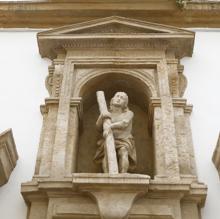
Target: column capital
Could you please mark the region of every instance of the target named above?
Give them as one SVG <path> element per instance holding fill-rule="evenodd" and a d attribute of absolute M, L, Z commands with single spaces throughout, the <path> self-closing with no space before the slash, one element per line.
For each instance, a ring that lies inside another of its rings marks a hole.
<path fill-rule="evenodd" d="M 182 98 L 173 98 L 173 106 L 175 107 L 179 107 L 184 109 L 184 113 L 188 113 L 191 114 L 193 107 L 193 105 L 189 104 L 187 104 L 187 100 Z"/>
<path fill-rule="evenodd" d="M 83 113 L 83 109 L 82 98 L 80 97 L 73 97 L 75 98 L 71 98 L 70 103 L 70 107 L 76 107 L 77 109 L 78 115 L 80 120 L 82 119 Z"/>
<path fill-rule="evenodd" d="M 57 105 L 58 107 L 59 102 L 59 98 L 46 98 L 45 100 L 45 104 L 40 106 L 40 110 L 42 115 L 47 114 L 49 110 L 49 107 L 52 105 Z"/>

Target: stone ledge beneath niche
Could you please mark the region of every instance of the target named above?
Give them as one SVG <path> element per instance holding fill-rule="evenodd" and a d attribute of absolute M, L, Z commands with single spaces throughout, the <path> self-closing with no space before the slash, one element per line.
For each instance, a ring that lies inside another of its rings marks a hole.
<path fill-rule="evenodd" d="M 73 184 L 81 185 L 83 184 L 90 185 L 95 183 L 100 185 L 101 184 L 105 185 L 109 184 L 114 185 L 121 185 L 119 184 L 126 185 L 149 185 L 150 180 L 150 176 L 146 175 L 136 174 L 128 174 L 130 173 L 122 174 L 118 174 L 98 173 L 75 173 L 71 176 L 73 176 Z"/>
<path fill-rule="evenodd" d="M 174 209 L 172 204 L 172 199 L 182 203 L 189 203 L 193 205 L 201 207 L 204 205 L 207 189 L 205 185 L 199 182 L 191 176 L 191 180 L 184 181 L 180 179 L 172 182 L 167 176 L 160 179 L 154 179 L 150 180 L 150 176 L 137 174 L 119 174 L 85 173 L 73 173 L 72 175 L 61 179 L 57 179 L 39 175 L 34 177 L 32 182 L 22 183 L 22 194 L 27 204 L 38 203 L 46 205 L 51 201 L 55 204 L 50 206 L 48 210 L 53 213 L 53 218 L 100 218 L 107 219 L 112 218 L 116 219 L 127 218 L 151 218 L 152 216 L 156 218 L 167 218 L 171 219 L 175 218 Z M 171 200 L 168 204 L 166 200 Z M 114 213 L 111 209 L 115 209 Z M 79 201 L 83 201 L 83 204 Z M 145 207 L 143 208 L 143 203 Z"/>
<path fill-rule="evenodd" d="M 148 190 L 150 179 L 150 177 L 146 175 L 132 174 L 103 174 L 79 173 L 77 174 L 73 174 L 73 184 L 77 185 L 78 189 L 82 191 L 87 193 L 92 199 L 96 201 L 101 217 L 101 218 L 105 219 L 112 218 L 116 219 L 127 218 L 130 210 L 132 208 L 134 201 L 138 199 L 142 196 L 146 194 Z"/>

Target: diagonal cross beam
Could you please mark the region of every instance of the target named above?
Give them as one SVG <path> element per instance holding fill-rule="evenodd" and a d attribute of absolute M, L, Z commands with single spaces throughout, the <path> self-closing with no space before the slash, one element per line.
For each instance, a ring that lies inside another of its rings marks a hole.
<path fill-rule="evenodd" d="M 118 174 L 118 166 L 116 152 L 115 148 L 115 144 L 113 134 L 112 132 L 109 132 L 105 138 L 105 145 L 104 150 L 107 161 L 108 170 L 110 174 Z M 103 91 L 97 91 L 96 94 L 100 112 L 101 114 L 107 111 L 108 111 L 104 93 Z M 103 122 L 103 131 L 107 131 L 106 130 L 108 126 L 111 121 L 109 118 L 105 118 Z"/>

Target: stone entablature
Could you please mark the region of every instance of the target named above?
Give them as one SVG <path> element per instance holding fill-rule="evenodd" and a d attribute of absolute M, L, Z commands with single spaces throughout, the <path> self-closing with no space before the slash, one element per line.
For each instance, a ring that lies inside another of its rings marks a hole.
<path fill-rule="evenodd" d="M 215 166 L 218 171 L 219 177 L 220 175 L 220 133 L 219 135 L 216 147 L 215 148 L 213 155 L 212 160 Z"/>
<path fill-rule="evenodd" d="M 11 1 L 0 2 L 0 12 L 2 16 L 0 18 L 0 28 L 52 28 L 85 21 L 92 19 L 90 18 L 96 19 L 116 15 L 130 17 L 138 19 L 182 27 L 186 28 L 189 27 L 204 27 L 215 28 L 220 27 L 220 19 L 219 15 L 220 11 L 220 1 L 190 0 L 157 0 L 153 1 L 145 0 L 137 0 L 133 1 L 127 0 L 81 0 L 80 2 L 76 0 L 45 0 L 39 1 L 9 2 Z M 59 10 L 59 17 L 57 14 Z"/>
<path fill-rule="evenodd" d="M 43 32 L 38 34 L 38 43 L 41 56 L 50 58 L 52 62 L 46 82 L 49 96 L 41 107 L 43 118 L 43 124 L 39 149 L 33 181 L 22 184 L 22 194 L 29 207 L 29 219 L 80 218 L 101 218 L 105 219 L 140 218 L 145 217 L 179 219 L 200 219 L 200 209 L 204 204 L 206 193 L 206 186 L 198 181 L 197 177 L 189 117 L 193 107 L 182 98 L 187 84 L 180 61 L 183 57 L 192 55 L 195 36 L 193 32 L 158 24 L 115 16 L 67 26 Z M 137 156 L 137 166 L 134 172 L 115 174 L 103 173 L 100 167 L 94 164 L 93 160 L 97 147 L 97 136 L 95 125 L 99 112 L 95 93 L 102 90 L 105 94 L 106 102 L 110 103 L 110 98 L 118 91 L 125 92 L 129 98 L 129 107 L 134 114 L 132 134 L 134 137 Z"/>
<path fill-rule="evenodd" d="M 4 185 L 8 181 L 11 174 L 16 165 L 16 164 L 18 157 L 16 147 L 11 129 L 10 129 L 0 134 L 0 186 Z"/>
<path fill-rule="evenodd" d="M 181 6 L 182 7 L 186 10 L 196 10 L 200 11 L 198 10 L 205 11 L 213 11 L 220 10 L 220 1 L 218 0 L 180 0 L 179 3 Z"/>

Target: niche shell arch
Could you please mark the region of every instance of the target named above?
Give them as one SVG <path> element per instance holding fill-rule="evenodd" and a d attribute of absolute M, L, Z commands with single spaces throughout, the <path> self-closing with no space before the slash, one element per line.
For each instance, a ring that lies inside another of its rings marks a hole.
<path fill-rule="evenodd" d="M 91 81 L 107 74 L 118 74 L 130 76 L 131 78 L 135 79 L 140 82 L 140 83 L 145 89 L 148 95 L 148 99 L 150 97 L 157 97 L 157 91 L 154 78 L 150 73 L 142 70 L 124 69 L 116 69 L 112 68 L 114 69 L 96 70 L 92 70 L 88 71 L 83 74 L 78 74 L 76 77 L 76 85 L 73 94 L 73 96 L 80 97 L 78 96 L 83 96 L 84 92 L 87 88 L 87 84 Z"/>
<path fill-rule="evenodd" d="M 101 172 L 100 166 L 93 163 L 93 157 L 97 148 L 96 142 L 100 138 L 100 134 L 96 131 L 95 124 L 99 114 L 96 98 L 96 90 L 102 90 L 105 92 L 106 99 L 108 103 L 116 91 L 123 91 L 127 93 L 129 98 L 129 107 L 134 112 L 133 129 L 137 154 L 137 167 L 134 173 L 146 174 L 153 177 L 154 168 L 153 151 L 153 140 L 148 131 L 149 128 L 147 110 L 148 102 L 152 95 L 156 95 L 156 92 L 153 79 L 149 72 L 145 75 L 139 71 L 115 69 L 109 69 L 111 70 L 91 71 L 86 80 L 78 81 L 78 86 L 76 95 L 82 96 L 84 110 L 83 117 L 83 128 L 79 136 L 79 143 L 77 167 L 77 172 L 90 172 L 94 173 Z"/>

